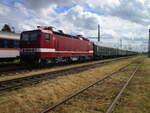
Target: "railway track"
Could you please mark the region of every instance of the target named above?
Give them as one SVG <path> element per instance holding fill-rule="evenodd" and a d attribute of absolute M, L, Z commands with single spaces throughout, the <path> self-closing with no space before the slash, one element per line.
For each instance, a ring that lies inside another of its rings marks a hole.
<path fill-rule="evenodd" d="M 15 76 L 15 75 L 28 73 L 32 71 L 34 71 L 50 68 L 55 68 L 60 67 L 65 65 L 66 67 L 66 65 L 77 64 L 81 62 L 74 62 L 69 64 L 65 63 L 66 64 L 62 63 L 58 63 L 54 65 L 46 66 L 42 68 L 33 68 L 33 69 L 23 66 L 22 66 L 19 64 L 8 64 L 7 66 L 5 65 L 1 65 L 0 68 L 0 76 Z"/>
<path fill-rule="evenodd" d="M 137 66 L 135 70 L 131 75 L 129 78 L 120 91 L 117 95 L 115 99 L 113 101 L 108 108 L 105 113 L 111 113 L 113 109 L 113 107 L 114 107 L 121 96 L 125 89 L 126 88 L 133 77 L 138 70 L 140 66 Z"/>
<path fill-rule="evenodd" d="M 10 76 L 19 74 L 28 72 L 31 71 L 25 68 L 25 67 L 18 64 L 10 64 L 6 66 L 1 66 L 0 69 L 0 76 Z"/>
<path fill-rule="evenodd" d="M 66 65 L 64 66 L 69 65 L 78 64 L 82 63 L 81 64 L 84 62 L 76 62 L 68 63 L 60 62 L 62 63 L 58 63 L 54 65 L 52 64 L 48 66 L 46 66 L 42 68 L 35 68 L 31 69 L 24 66 L 22 66 L 19 64 L 8 64 L 7 66 L 5 65 L 3 66 L 2 64 L 0 67 L 0 76 L 15 76 L 16 75 L 28 73 L 32 71 L 32 72 L 35 71 L 45 69 L 52 68 L 56 68 Z M 86 61 L 89 62 L 91 61 Z"/>
<path fill-rule="evenodd" d="M 19 62 L 19 61 L 16 63 L 12 63 L 4 64 L 0 64 L 0 76 L 7 76 L 11 75 L 9 76 L 13 75 L 17 75 L 17 74 L 29 71 L 29 69 L 28 69 L 24 66 L 22 66 Z"/>
<path fill-rule="evenodd" d="M 117 73 L 124 70 L 126 68 L 135 61 L 134 61 L 130 63 L 125 66 L 124 66 L 117 70 L 111 73 L 106 75 L 102 78 L 98 80 L 83 88 L 75 92 L 74 92 L 68 96 L 62 99 L 61 99 L 52 105 L 48 107 L 44 110 L 40 113 L 46 113 L 54 110 L 60 106 L 64 104 L 74 98 L 78 96 L 89 89 L 90 88 L 94 86 L 98 85 L 98 86 L 103 84 L 108 78 L 110 78 Z M 121 89 L 114 100 L 112 102 L 108 108 L 106 109 L 108 110 L 102 111 L 106 113 L 111 113 L 112 110 L 119 99 L 121 95 L 125 89 L 126 88 L 133 77 L 138 70 L 140 66 L 141 65 L 137 65 L 135 69 L 131 74 L 128 80 L 126 80 L 126 82 Z M 143 60 L 139 60 L 137 64 L 141 64 Z"/>
<path fill-rule="evenodd" d="M 106 65 L 107 64 L 118 60 L 130 58 L 131 57 L 125 57 L 123 58 L 119 58 L 111 60 L 105 61 L 103 61 L 99 63 L 90 64 L 77 67 L 74 67 L 66 69 L 55 71 L 50 72 L 42 74 L 38 74 L 30 76 L 21 77 L 19 78 L 13 79 L 2 81 L 0 83 L 0 92 L 5 91 L 9 91 L 7 90 L 19 88 L 21 87 L 30 85 L 35 84 L 47 79 L 55 78 L 59 76 L 64 76 L 62 75 L 77 73 L 93 68 L 100 66 Z"/>
<path fill-rule="evenodd" d="M 0 67 L 0 76 L 13 76 L 21 74 L 25 74 L 30 72 L 33 71 L 31 72 L 35 71 L 36 72 L 38 70 L 46 69 L 51 68 L 55 68 L 60 67 L 66 65 L 64 66 L 69 65 L 77 64 L 81 64 L 84 62 L 76 62 L 68 63 L 62 62 L 64 63 L 60 62 L 62 63 L 58 63 L 54 65 L 53 64 L 48 66 L 46 66 L 42 68 L 34 68 L 32 69 L 25 66 L 20 65 L 19 63 L 13 64 L 1 64 Z M 85 62 L 89 62 L 91 61 L 87 61 Z M 124 58 L 123 56 L 122 58 Z"/>

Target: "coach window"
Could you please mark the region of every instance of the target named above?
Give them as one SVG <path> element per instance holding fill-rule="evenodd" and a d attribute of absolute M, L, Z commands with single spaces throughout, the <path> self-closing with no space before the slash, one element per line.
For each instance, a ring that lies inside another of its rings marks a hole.
<path fill-rule="evenodd" d="M 4 40 L 3 42 L 3 46 L 4 48 L 8 48 L 8 40 Z"/>
<path fill-rule="evenodd" d="M 0 39 L 0 48 L 3 48 L 3 40 Z"/>
<path fill-rule="evenodd" d="M 4 40 L 1 40 L 0 38 L 0 48 L 4 48 Z"/>
<path fill-rule="evenodd" d="M 8 48 L 14 48 L 13 45 L 14 47 L 13 41 L 14 40 L 8 40 Z"/>
<path fill-rule="evenodd" d="M 50 35 L 47 33 L 45 33 L 45 40 L 50 40 Z"/>
<path fill-rule="evenodd" d="M 18 40 L 14 40 L 14 48 L 19 48 L 19 41 Z"/>

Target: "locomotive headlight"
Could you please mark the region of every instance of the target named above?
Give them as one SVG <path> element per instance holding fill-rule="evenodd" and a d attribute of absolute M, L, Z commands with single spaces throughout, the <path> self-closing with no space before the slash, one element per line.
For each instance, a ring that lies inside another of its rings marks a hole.
<path fill-rule="evenodd" d="M 20 50 L 21 54 L 23 50 L 21 48 Z"/>
<path fill-rule="evenodd" d="M 38 52 L 38 49 L 36 48 L 34 48 L 33 52 Z"/>
<path fill-rule="evenodd" d="M 34 48 L 31 48 L 31 52 L 34 52 Z"/>
<path fill-rule="evenodd" d="M 34 47 L 33 52 L 37 52 L 37 49 L 35 48 Z"/>

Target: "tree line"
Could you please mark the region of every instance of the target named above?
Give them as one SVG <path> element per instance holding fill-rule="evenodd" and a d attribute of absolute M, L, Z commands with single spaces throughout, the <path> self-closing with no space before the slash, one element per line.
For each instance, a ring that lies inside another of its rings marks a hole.
<path fill-rule="evenodd" d="M 11 32 L 15 33 L 15 28 L 14 27 L 10 27 L 8 24 L 4 24 L 4 25 L 1 30 L 2 31 L 7 32 Z"/>

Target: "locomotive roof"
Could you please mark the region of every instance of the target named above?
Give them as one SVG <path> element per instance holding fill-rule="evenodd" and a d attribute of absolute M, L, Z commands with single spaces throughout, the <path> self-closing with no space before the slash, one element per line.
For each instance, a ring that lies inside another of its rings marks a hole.
<path fill-rule="evenodd" d="M 78 39 L 82 38 L 84 40 L 90 41 L 88 39 L 81 36 L 75 36 L 63 33 L 64 32 L 54 31 L 46 30 L 40 29 L 36 29 L 38 30 L 25 31 L 21 33 L 28 32 L 30 32 L 39 31 L 39 30 L 46 33 L 47 32 L 48 33 L 53 32 L 55 34 L 68 37 L 69 38 L 73 38 Z"/>
<path fill-rule="evenodd" d="M 0 38 L 15 39 L 20 39 L 20 34 L 18 33 L 6 32 L 0 31 Z"/>
<path fill-rule="evenodd" d="M 72 38 L 76 38 L 77 39 L 82 38 L 84 40 L 90 41 L 89 40 L 83 37 L 75 36 L 63 33 L 57 31 L 53 31 L 53 33 L 59 35 L 68 37 Z"/>
<path fill-rule="evenodd" d="M 62 30 L 54 31 L 53 28 L 56 29 L 55 27 L 51 26 L 37 26 L 38 30 L 49 32 L 50 31 L 54 33 L 55 34 L 68 37 L 69 38 L 74 38 L 78 39 L 82 38 L 84 40 L 90 41 L 88 39 L 81 36 L 75 36 L 68 34 L 63 33 L 63 31 Z"/>

